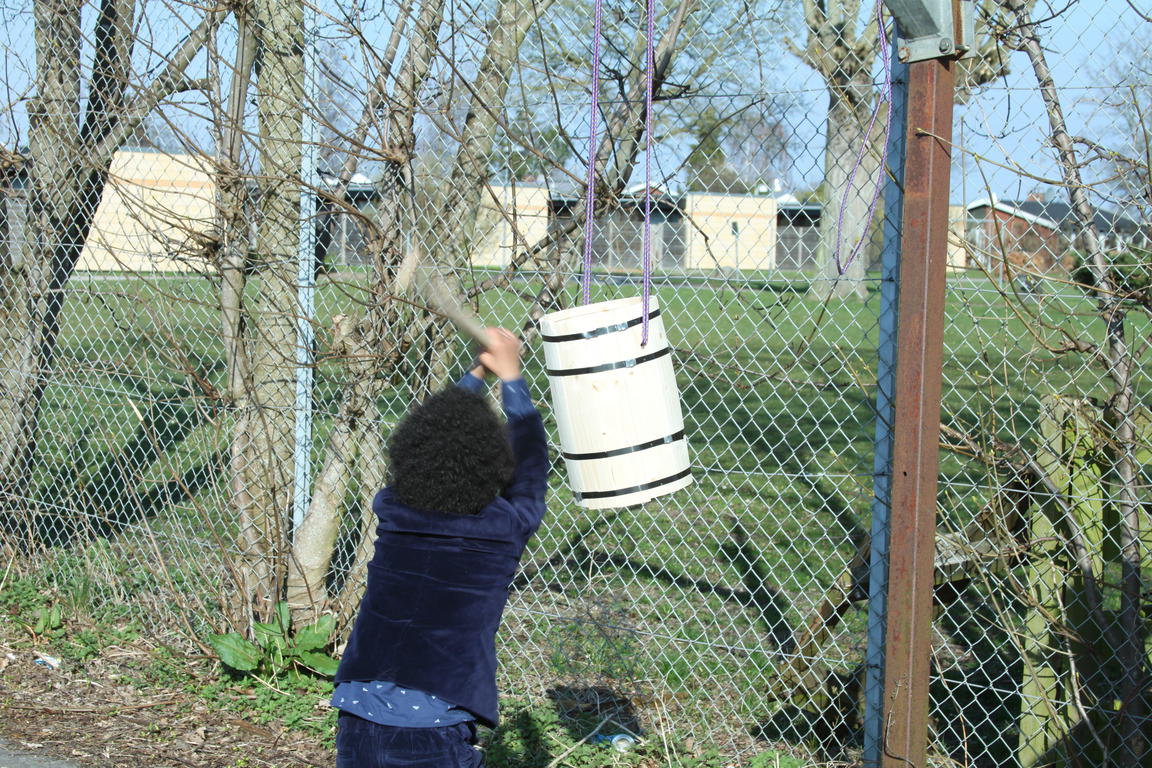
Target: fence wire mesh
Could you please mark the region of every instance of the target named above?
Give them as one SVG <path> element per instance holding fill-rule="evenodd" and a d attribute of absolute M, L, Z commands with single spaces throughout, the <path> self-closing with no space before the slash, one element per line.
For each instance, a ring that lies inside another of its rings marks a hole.
<path fill-rule="evenodd" d="M 744 762 L 769 749 L 822 761 L 858 759 L 862 747 L 883 209 L 880 195 L 893 86 L 887 75 L 889 17 L 860 0 L 662 0 L 655 4 L 653 150 L 644 149 L 644 4 L 606 1 L 598 28 L 590 4 L 568 0 L 306 4 L 261 0 L 221 8 L 157 1 L 4 5 L 5 118 L 0 125 L 0 266 L 3 270 L 2 541 L 14 574 L 46 587 L 76 614 L 139 622 L 168 643 L 248 626 L 282 599 L 301 617 L 331 611 L 344 634 L 358 604 L 373 527 L 368 501 L 385 480 L 385 437 L 410 404 L 459 375 L 472 353 L 404 284 L 400 263 L 418 245 L 424 270 L 442 270 L 486 323 L 521 329 L 527 342 L 526 377 L 555 438 L 536 320 L 544 313 L 579 303 L 588 160 L 598 169 L 591 262 L 593 301 L 640 294 L 646 196 L 650 201 L 652 284 L 674 354 L 695 483 L 638 507 L 594 513 L 576 505 L 557 457 L 545 524 L 525 555 L 501 629 L 501 687 L 508 701 L 551 701 L 562 713 L 601 712 L 646 735 L 675 734 Z M 930 720 L 932 762 L 941 766 L 1148 765 L 1151 422 L 1149 417 L 1148 68 L 1152 20 L 1136 3 L 985 0 L 977 4 L 977 57 L 959 64 L 951 195 Z M 589 139 L 593 42 L 600 39 L 598 135 Z"/>

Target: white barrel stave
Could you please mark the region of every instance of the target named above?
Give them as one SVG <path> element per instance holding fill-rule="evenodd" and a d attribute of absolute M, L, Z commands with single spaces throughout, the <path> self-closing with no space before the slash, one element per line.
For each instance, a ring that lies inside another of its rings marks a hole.
<path fill-rule="evenodd" d="M 586 305 L 545 315 L 540 322 L 554 410 L 571 488 L 579 504 L 592 509 L 631 506 L 683 488 L 692 482 L 679 396 L 663 322 L 655 296 L 649 300 L 649 344 L 642 346 L 642 300 L 637 297 Z"/>

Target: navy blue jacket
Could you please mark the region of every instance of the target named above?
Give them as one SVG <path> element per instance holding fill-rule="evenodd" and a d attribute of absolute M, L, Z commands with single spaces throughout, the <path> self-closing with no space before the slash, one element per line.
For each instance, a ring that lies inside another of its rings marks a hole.
<path fill-rule="evenodd" d="M 385 680 L 432 694 L 472 712 L 479 722 L 494 728 L 498 719 L 495 637 L 519 561 L 526 544 L 542 522 L 549 464 L 545 431 L 538 412 L 508 415 L 508 431 L 516 465 L 513 479 L 503 493 L 475 516 L 451 516 L 420 511 L 397 502 L 388 487 L 378 492 L 372 506 L 379 520 L 374 555 L 368 566 L 367 589 L 335 680 Z"/>

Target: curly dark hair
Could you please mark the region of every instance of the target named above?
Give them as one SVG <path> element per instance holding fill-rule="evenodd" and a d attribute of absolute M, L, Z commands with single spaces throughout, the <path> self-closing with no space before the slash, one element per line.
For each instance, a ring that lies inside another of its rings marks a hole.
<path fill-rule="evenodd" d="M 389 480 L 396 499 L 413 508 L 452 515 L 474 515 L 499 495 L 512 478 L 514 460 L 504 425 L 485 398 L 457 387 L 450 387 L 432 395 L 403 418 L 392 434 L 389 443 Z"/>

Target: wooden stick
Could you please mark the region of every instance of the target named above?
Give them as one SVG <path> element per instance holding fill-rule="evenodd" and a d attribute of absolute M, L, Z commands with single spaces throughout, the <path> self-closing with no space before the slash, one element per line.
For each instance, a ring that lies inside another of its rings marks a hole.
<path fill-rule="evenodd" d="M 457 300 L 443 275 L 433 266 L 426 271 L 417 269 L 415 280 L 417 289 L 431 306 L 450 321 L 462 334 L 471 338 L 484 349 L 488 348 L 490 341 L 487 331 L 470 310 L 466 308 Z"/>
<path fill-rule="evenodd" d="M 404 291 L 411 284 L 434 311 L 438 312 L 452 323 L 459 332 L 475 341 L 482 349 L 487 349 L 490 342 L 487 331 L 471 310 L 465 307 L 452 290 L 444 276 L 436 265 L 428 264 L 422 269 L 422 255 L 418 246 L 414 246 L 404 259 L 396 279 L 397 287 Z"/>

